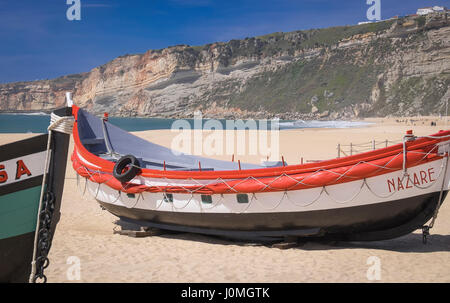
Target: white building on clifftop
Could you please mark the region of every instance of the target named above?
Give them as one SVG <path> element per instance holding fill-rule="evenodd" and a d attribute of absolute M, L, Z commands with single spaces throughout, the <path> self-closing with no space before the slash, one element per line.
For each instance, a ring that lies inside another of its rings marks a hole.
<path fill-rule="evenodd" d="M 437 12 L 442 12 L 447 10 L 447 8 L 442 6 L 435 6 L 433 7 L 419 8 L 417 11 L 417 15 L 426 15 L 430 13 Z"/>

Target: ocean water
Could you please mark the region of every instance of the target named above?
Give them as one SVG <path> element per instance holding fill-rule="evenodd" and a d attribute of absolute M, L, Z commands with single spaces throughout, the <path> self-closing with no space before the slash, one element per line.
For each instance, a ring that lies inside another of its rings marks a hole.
<path fill-rule="evenodd" d="M 50 122 L 50 115 L 37 113 L 35 114 L 0 114 L 0 133 L 45 133 Z M 172 119 L 150 118 L 137 118 L 115 117 L 110 117 L 109 122 L 127 131 L 141 131 L 146 130 L 169 129 L 177 125 L 179 120 Z M 370 123 L 362 122 L 340 121 L 279 121 L 279 129 L 324 128 L 338 128 L 361 127 L 368 125 Z M 256 129 L 266 128 L 270 130 L 271 126 L 270 120 L 266 123 L 257 120 L 256 123 L 250 122 L 246 124 L 246 128 Z M 205 119 L 200 122 L 191 119 L 184 120 L 193 128 L 211 127 L 211 123 L 207 124 L 210 120 Z M 216 126 L 223 129 L 233 129 L 233 121 L 221 120 L 216 120 L 220 123 Z M 242 129 L 245 127 L 236 127 Z"/>

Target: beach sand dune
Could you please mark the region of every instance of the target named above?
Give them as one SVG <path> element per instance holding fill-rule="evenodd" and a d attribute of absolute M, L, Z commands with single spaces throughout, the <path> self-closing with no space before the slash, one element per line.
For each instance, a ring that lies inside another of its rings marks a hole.
<path fill-rule="evenodd" d="M 368 282 L 367 273 L 369 269 L 368 258 L 372 256 L 379 258 L 381 269 L 381 282 L 450 282 L 450 197 L 444 202 L 428 243 L 424 246 L 420 231 L 400 238 L 386 241 L 357 243 L 331 242 L 308 242 L 294 249 L 281 250 L 262 245 L 229 241 L 213 237 L 181 233 L 142 238 L 134 238 L 113 234 L 115 217 L 102 209 L 88 193 L 83 195 L 84 179 L 77 187 L 77 180 L 69 159 L 61 212 L 62 216 L 55 235 L 50 256 L 50 265 L 46 271 L 49 282 L 268 282 Z M 336 144 L 360 143 L 372 140 L 400 140 L 407 129 L 414 129 L 415 135 L 429 135 L 440 130 L 425 123 L 412 126 L 390 120 L 377 120 L 375 125 L 363 128 L 290 130 L 280 132 L 280 152 L 289 164 L 298 163 L 302 157 L 306 160 L 317 160 L 337 157 Z M 169 147 L 175 134 L 168 130 L 135 133 L 144 138 Z M 30 134 L 0 134 L 0 143 L 5 143 L 31 136 Z M 262 156 L 247 155 L 238 157 L 243 161 L 259 163 Z M 69 280 L 75 277 L 79 259 L 80 280 Z M 216 158 L 229 159 L 229 155 L 216 156 Z"/>

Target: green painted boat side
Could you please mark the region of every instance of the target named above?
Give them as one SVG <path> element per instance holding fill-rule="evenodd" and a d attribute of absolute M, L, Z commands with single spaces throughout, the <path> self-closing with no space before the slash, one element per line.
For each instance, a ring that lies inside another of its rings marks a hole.
<path fill-rule="evenodd" d="M 35 231 L 36 226 L 37 214 L 41 189 L 41 186 L 37 186 L 26 189 L 0 196 L 0 240 L 24 234 Z"/>
<path fill-rule="evenodd" d="M 36 263 L 37 271 L 32 278 L 44 278 L 44 267 L 48 262 L 47 255 L 50 249 L 55 229 L 60 217 L 60 209 L 65 177 L 70 135 L 67 133 L 53 130 L 49 139 L 48 133 L 0 146 L 0 163 L 2 172 L 9 171 L 5 181 L 5 173 L 2 174 L 0 189 L 0 283 L 9 282 L 28 282 L 30 278 L 32 257 L 33 258 L 35 233 L 44 168 L 40 169 L 38 163 L 32 161 L 41 161 L 43 165 L 45 160 L 41 154 L 40 159 L 34 159 L 28 155 L 44 152 L 43 155 L 50 158 L 45 186 L 47 189 L 46 194 L 52 200 L 50 214 L 51 222 L 44 225 L 47 232 L 38 239 L 42 243 L 36 251 Z M 23 160 L 23 164 L 28 164 L 27 159 L 36 165 L 27 165 L 30 171 L 24 173 L 28 176 L 17 176 L 19 165 L 19 160 Z M 52 111 L 57 117 L 68 117 L 72 115 L 72 108 L 66 107 Z M 45 154 L 48 145 L 50 154 Z"/>

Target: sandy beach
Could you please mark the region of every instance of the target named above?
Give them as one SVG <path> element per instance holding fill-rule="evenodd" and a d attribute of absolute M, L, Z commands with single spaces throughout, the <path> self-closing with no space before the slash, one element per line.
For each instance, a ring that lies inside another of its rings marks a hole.
<path fill-rule="evenodd" d="M 308 242 L 296 248 L 282 250 L 263 245 L 228 241 L 213 237 L 179 233 L 143 238 L 134 238 L 113 234 L 115 217 L 100 208 L 96 201 L 87 193 L 83 195 L 83 180 L 77 188 L 77 180 L 69 159 L 61 211 L 61 219 L 54 237 L 50 258 L 50 265 L 46 271 L 49 282 L 338 282 L 370 282 L 366 274 L 370 266 L 366 263 L 371 256 L 378 257 L 381 263 L 381 279 L 377 282 L 450 282 L 450 197 L 445 200 L 427 245 L 422 244 L 421 231 L 396 239 L 378 242 L 352 243 L 335 242 L 331 243 Z M 365 127 L 341 129 L 301 129 L 280 131 L 280 153 L 289 164 L 310 160 L 318 160 L 337 157 L 337 144 L 380 142 L 400 140 L 407 129 L 412 129 L 415 135 L 430 135 L 444 128 L 444 121 L 431 117 L 413 119 L 367 119 L 375 124 Z M 159 144 L 169 147 L 175 134 L 169 130 L 137 132 L 136 135 Z M 70 281 L 67 273 L 71 268 L 71 255 L 80 259 L 81 279 L 77 281 Z M 0 144 L 33 136 L 32 134 L 0 134 Z M 260 163 L 261 155 L 238 155 L 241 161 Z M 220 159 L 229 159 L 229 155 L 213 156 Z M 430 121 L 438 121 L 438 126 L 430 126 Z M 68 152 L 73 150 L 73 141 Z"/>

